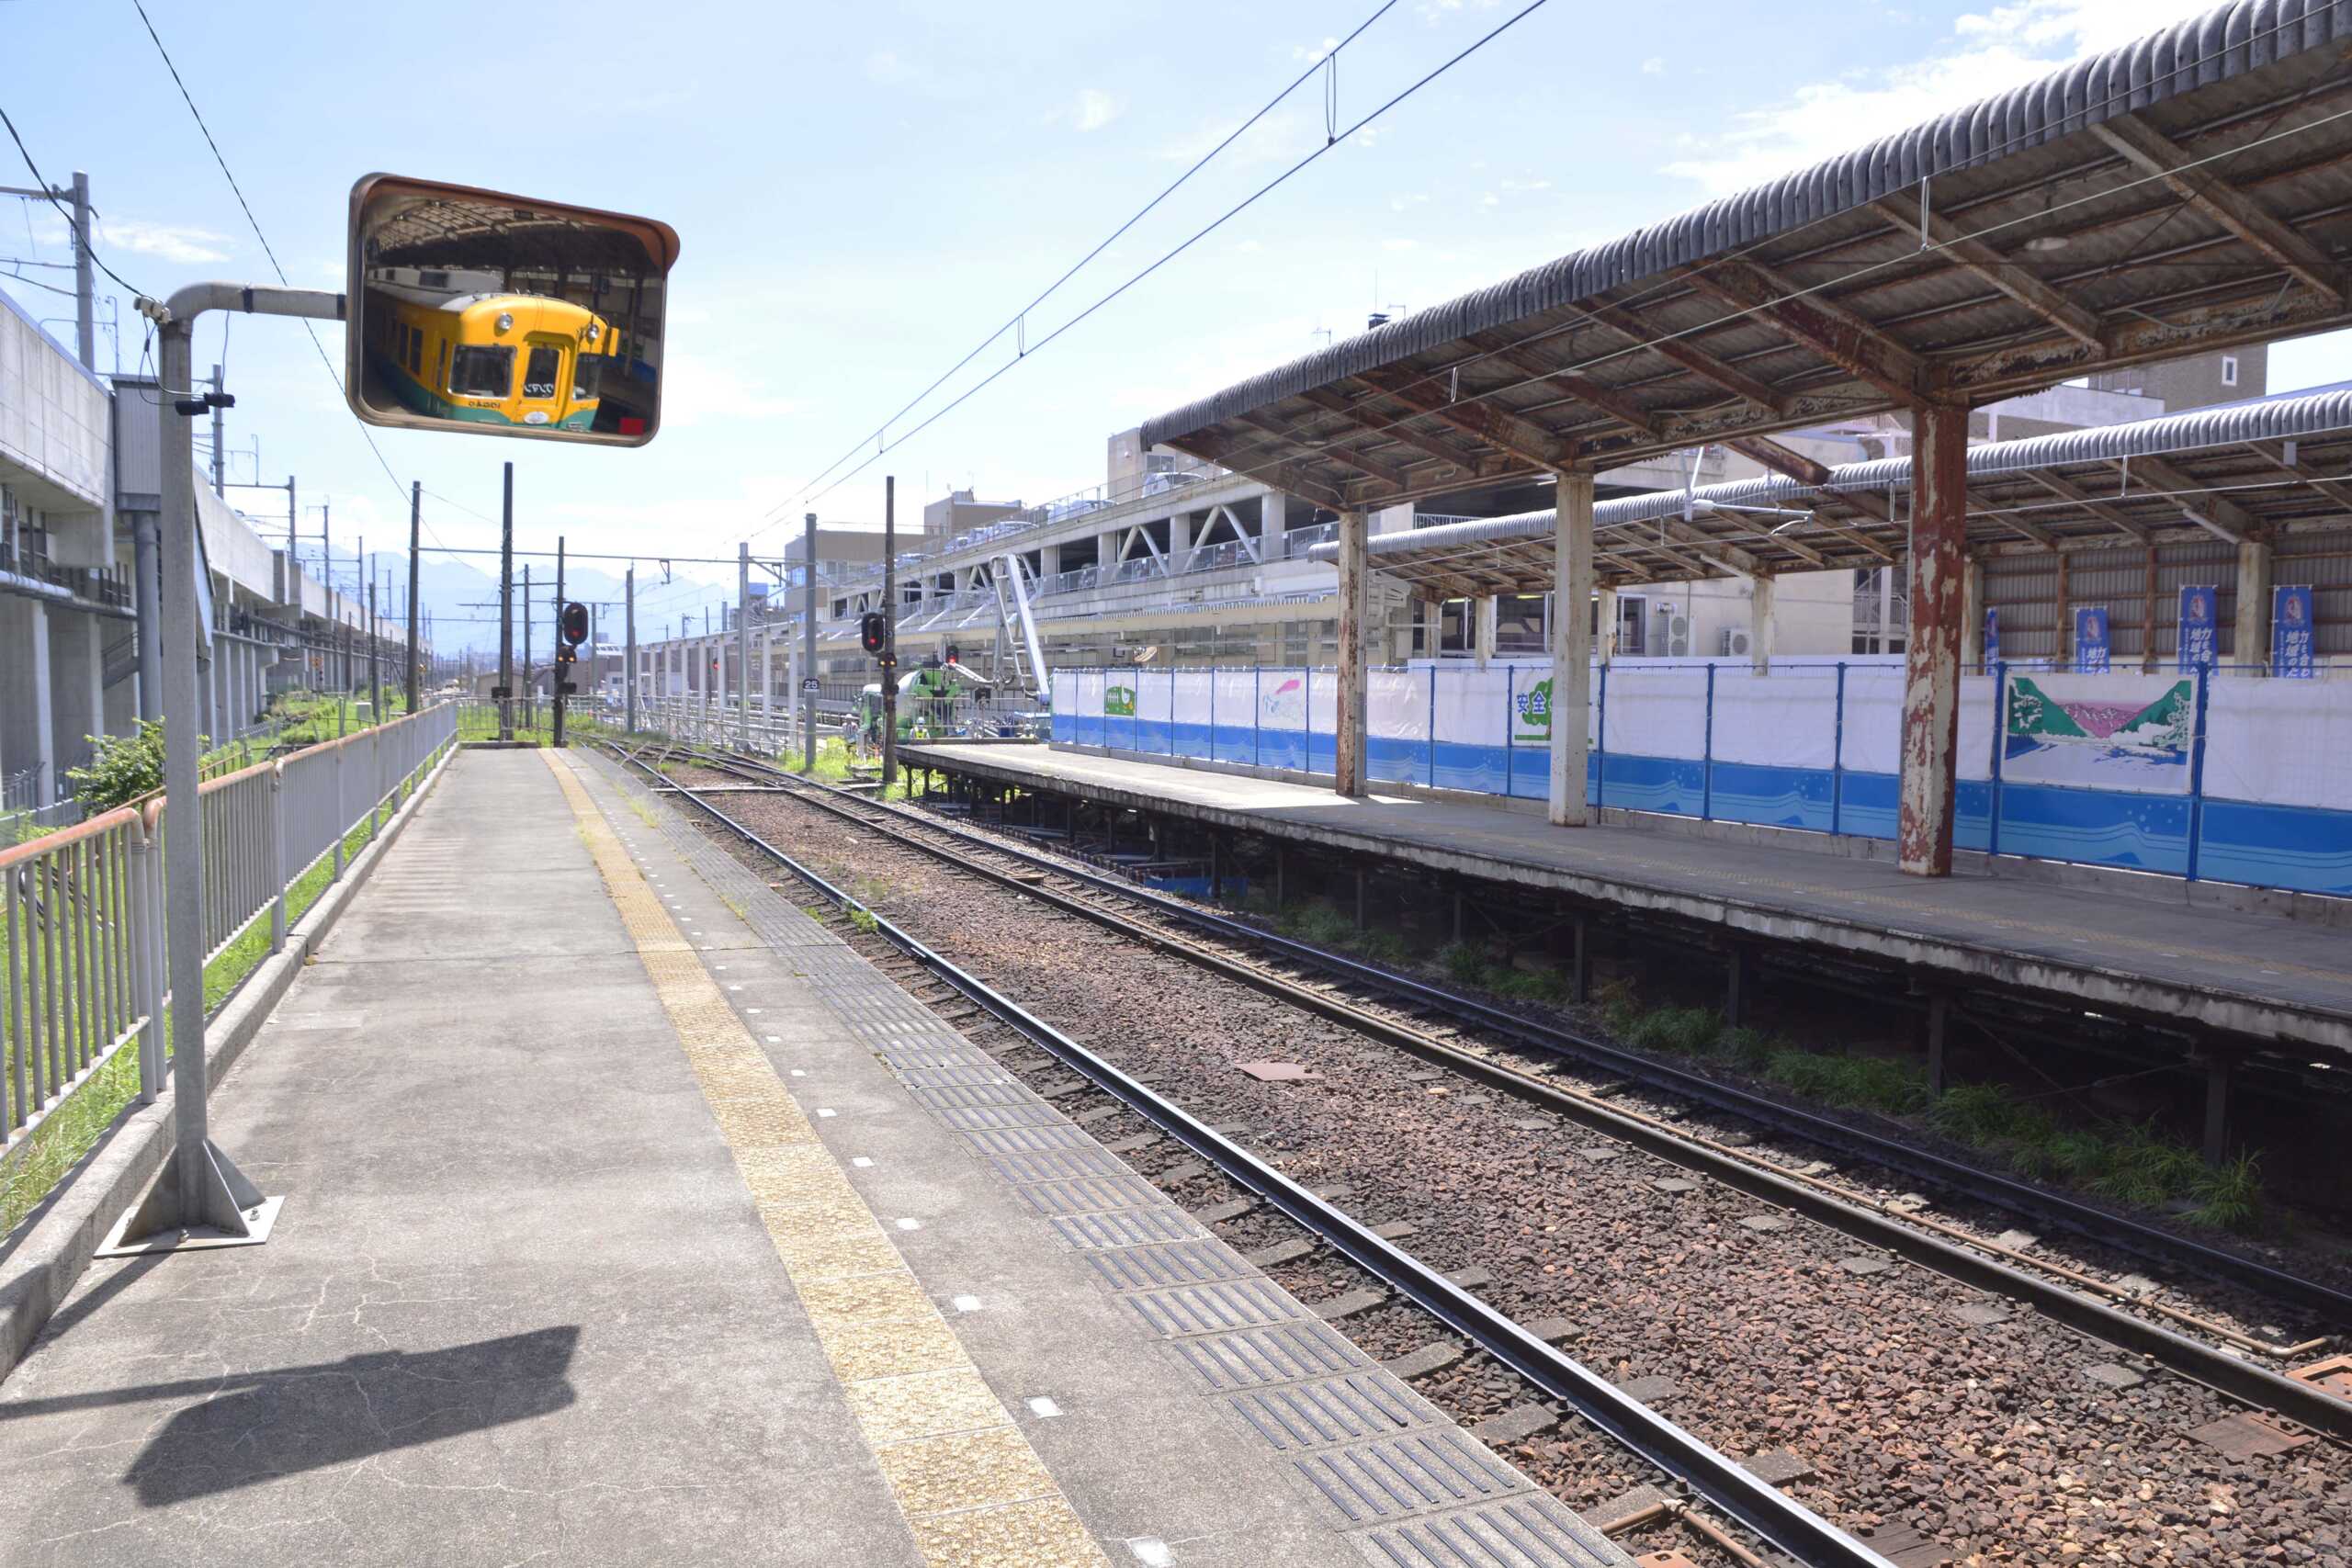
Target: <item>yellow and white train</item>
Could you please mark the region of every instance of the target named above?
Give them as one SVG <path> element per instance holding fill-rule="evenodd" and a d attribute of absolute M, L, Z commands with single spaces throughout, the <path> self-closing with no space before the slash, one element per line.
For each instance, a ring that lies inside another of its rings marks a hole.
<path fill-rule="evenodd" d="M 588 431 L 595 422 L 605 369 L 621 355 L 620 333 L 594 311 L 560 299 L 507 291 L 492 275 L 454 270 L 379 266 L 368 277 L 368 356 L 388 392 L 411 408 L 433 418 Z"/>

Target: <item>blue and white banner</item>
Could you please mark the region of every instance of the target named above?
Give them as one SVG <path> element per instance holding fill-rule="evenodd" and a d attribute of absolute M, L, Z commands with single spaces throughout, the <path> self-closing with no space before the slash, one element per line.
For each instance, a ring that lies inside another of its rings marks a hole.
<path fill-rule="evenodd" d="M 2106 673 L 2110 670 L 2109 613 L 2105 607 L 2084 606 L 2075 610 L 2075 669 L 2084 673 Z"/>
<path fill-rule="evenodd" d="M 2001 661 L 2001 648 L 1999 612 L 1997 607 L 1988 607 L 1984 614 L 1984 653 L 1983 663 L 1988 667 Z"/>
<path fill-rule="evenodd" d="M 2185 673 L 2213 667 L 2217 659 L 2218 589 L 2210 585 L 2184 585 L 2179 592 L 2177 670 Z"/>
<path fill-rule="evenodd" d="M 2314 672 L 2314 593 L 2311 585 L 2279 585 L 2273 590 L 2271 662 L 2274 676 L 2311 679 Z"/>

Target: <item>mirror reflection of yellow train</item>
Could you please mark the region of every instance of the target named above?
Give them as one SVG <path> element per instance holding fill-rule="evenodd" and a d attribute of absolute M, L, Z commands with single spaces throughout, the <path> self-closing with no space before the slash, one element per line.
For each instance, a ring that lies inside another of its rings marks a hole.
<path fill-rule="evenodd" d="M 387 392 L 421 415 L 463 422 L 586 431 L 594 423 L 605 366 L 621 355 L 620 333 L 595 312 L 561 299 L 503 290 L 495 274 L 381 266 L 369 272 L 366 312 L 368 357 Z"/>

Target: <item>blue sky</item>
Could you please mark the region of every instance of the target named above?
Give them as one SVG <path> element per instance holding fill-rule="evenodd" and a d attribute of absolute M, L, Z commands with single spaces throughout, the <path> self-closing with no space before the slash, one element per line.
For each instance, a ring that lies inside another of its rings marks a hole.
<path fill-rule="evenodd" d="M 808 509 L 799 491 L 1374 8 L 1378 0 L 782 5 L 719 0 L 470 8 L 498 62 L 470 62 L 446 25 L 414 28 L 319 0 L 148 0 L 149 10 L 294 284 L 339 288 L 346 192 L 357 174 L 383 169 L 652 214 L 679 230 L 664 432 L 641 451 L 579 450 L 472 437 L 376 432 L 400 485 L 385 476 L 298 325 L 246 319 L 227 329 L 232 450 L 260 440 L 261 479 L 298 474 L 305 503 L 333 499 L 337 537 L 390 543 L 405 525 L 405 481 L 424 480 L 432 537 L 449 546 L 492 544 L 500 465 L 515 460 L 522 545 L 731 558 L 738 538 Z M 903 522 L 952 484 L 1034 502 L 1099 481 L 1111 433 L 1361 326 L 1370 308 L 1418 308 L 1849 146 L 2204 7 L 2171 0 L 2025 0 L 2011 6 L 1716 3 L 1610 7 L 1556 0 L 858 479 L 813 502 L 827 522 L 879 524 L 883 470 L 899 475 Z M 50 178 L 90 171 L 105 258 L 155 294 L 200 277 L 266 280 L 269 266 L 128 0 L 16 0 L 0 7 L 8 111 Z M 1318 78 L 1038 310 L 1033 343 L 1326 137 Z M 1519 0 L 1401 0 L 1340 57 L 1339 121 L 1345 125 L 1518 8 Z M 65 260 L 62 222 L 0 200 L 0 254 Z M 2273 354 L 2273 389 L 2342 378 L 2352 367 L 2345 344 L 2318 339 Z M 141 337 L 125 301 L 122 364 L 136 367 Z M 70 303 L 3 281 L 42 317 Z M 517 65 L 526 36 L 549 39 L 546 66 Z M 198 361 L 221 358 L 220 325 L 207 322 Z M 340 331 L 320 333 L 339 366 Z"/>

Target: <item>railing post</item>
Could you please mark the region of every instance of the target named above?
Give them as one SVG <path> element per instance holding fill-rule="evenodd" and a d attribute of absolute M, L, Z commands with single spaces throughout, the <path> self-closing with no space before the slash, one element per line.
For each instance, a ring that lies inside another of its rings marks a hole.
<path fill-rule="evenodd" d="M 1506 665 L 1506 708 L 1504 728 L 1506 773 L 1504 796 L 1510 799 L 1513 793 L 1515 735 L 1515 666 Z"/>
<path fill-rule="evenodd" d="M 286 843 L 283 800 L 283 762 L 271 766 L 267 796 L 267 815 L 272 887 L 269 952 L 274 955 L 282 950 L 288 927 Z"/>
<path fill-rule="evenodd" d="M 150 811 L 131 826 L 131 845 L 135 880 L 134 903 L 135 977 L 138 989 L 138 1005 L 145 1020 L 140 1037 L 140 1104 L 152 1104 L 160 1089 L 164 1072 L 164 886 L 159 828 L 161 814 Z"/>
<path fill-rule="evenodd" d="M 374 842 L 379 830 L 384 796 L 390 792 L 384 782 L 380 742 L 381 726 L 373 726 L 368 732 L 370 798 L 368 840 L 370 844 Z"/>
<path fill-rule="evenodd" d="M 334 750 L 334 807 L 330 815 L 334 827 L 333 852 L 331 880 L 339 881 L 345 870 L 345 840 L 349 828 L 342 815 L 345 800 L 344 772 L 347 743 L 335 746 Z"/>
<path fill-rule="evenodd" d="M 1600 664 L 1597 714 L 1597 760 L 1594 784 L 1596 811 L 1605 807 L 1606 773 L 1608 753 L 1606 730 L 1610 661 L 1604 660 Z"/>
<path fill-rule="evenodd" d="M 1437 675 L 1437 663 L 1433 651 L 1429 671 L 1430 685 L 1429 719 L 1426 739 L 1429 758 L 1428 777 L 1430 788 L 1436 788 L 1436 748 L 1435 727 Z"/>
<path fill-rule="evenodd" d="M 1834 837 L 1841 831 L 1842 798 L 1842 741 L 1847 671 L 1847 663 L 1841 660 L 1837 663 L 1833 726 L 1832 788 L 1830 831 Z"/>
<path fill-rule="evenodd" d="M 1987 855 L 1996 857 L 2000 852 L 2000 831 L 2002 810 L 2003 768 L 2007 730 L 2007 667 L 2005 660 L 1996 663 L 1996 684 L 1990 775 Z"/>
<path fill-rule="evenodd" d="M 1261 734 L 1262 727 L 1261 667 L 1253 664 L 1252 746 L 1252 765 L 1257 766 L 1261 764 Z"/>
<path fill-rule="evenodd" d="M 2190 769 L 2190 808 L 2185 879 L 2194 883 L 2199 877 L 2203 807 L 2203 784 L 2206 750 L 2208 707 L 2211 684 L 2208 666 L 2198 668 Z"/>
<path fill-rule="evenodd" d="M 1704 720 L 1702 741 L 1702 820 L 1712 820 L 1712 739 L 1714 701 L 1716 666 L 1711 660 L 1706 667 L 1706 682 Z"/>

